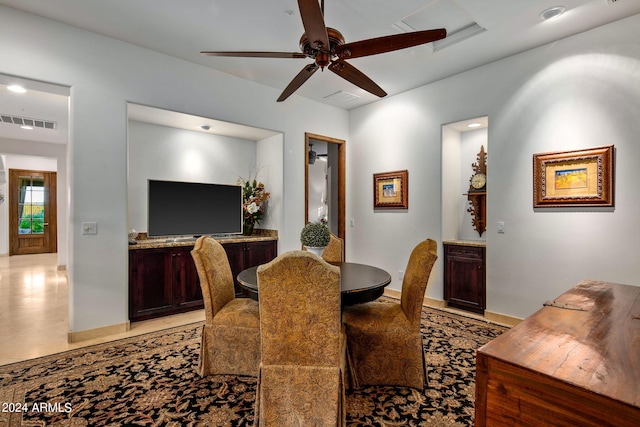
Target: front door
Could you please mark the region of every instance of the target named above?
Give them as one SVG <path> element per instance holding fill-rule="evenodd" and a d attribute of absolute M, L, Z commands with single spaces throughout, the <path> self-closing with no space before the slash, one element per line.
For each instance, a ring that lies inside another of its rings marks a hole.
<path fill-rule="evenodd" d="M 16 255 L 57 252 L 56 199 L 56 172 L 19 170 L 9 169 L 9 220 L 10 228 L 9 237 L 10 255 Z"/>

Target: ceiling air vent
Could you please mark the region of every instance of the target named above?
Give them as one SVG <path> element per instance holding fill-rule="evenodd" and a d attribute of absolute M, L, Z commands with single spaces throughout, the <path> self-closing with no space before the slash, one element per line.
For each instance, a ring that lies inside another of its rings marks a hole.
<path fill-rule="evenodd" d="M 39 119 L 28 118 L 2 114 L 0 117 L 0 122 L 5 123 L 18 125 L 23 126 L 31 126 L 35 128 L 38 128 L 54 130 L 56 129 L 56 122 Z"/>
<path fill-rule="evenodd" d="M 358 96 L 345 91 L 338 91 L 336 92 L 324 97 L 325 100 L 328 100 L 336 102 L 346 103 L 351 101 L 355 101 L 361 98 Z"/>

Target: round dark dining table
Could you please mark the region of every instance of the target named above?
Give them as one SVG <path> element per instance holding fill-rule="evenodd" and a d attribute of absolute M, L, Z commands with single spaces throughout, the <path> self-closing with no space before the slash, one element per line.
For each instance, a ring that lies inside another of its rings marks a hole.
<path fill-rule="evenodd" d="M 391 281 L 391 277 L 389 273 L 382 269 L 372 266 L 363 264 L 347 262 L 332 264 L 339 267 L 341 271 L 341 286 L 342 306 L 346 306 L 373 301 L 379 297 L 384 293 L 384 289 Z M 238 274 L 237 279 L 245 294 L 258 301 L 257 271 L 258 265 L 244 270 Z"/>

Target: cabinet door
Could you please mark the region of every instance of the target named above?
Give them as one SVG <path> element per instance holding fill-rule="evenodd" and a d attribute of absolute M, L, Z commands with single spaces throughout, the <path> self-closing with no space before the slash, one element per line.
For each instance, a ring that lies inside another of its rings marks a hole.
<path fill-rule="evenodd" d="M 485 306 L 485 281 L 484 258 L 484 248 L 480 247 L 473 247 L 445 245 L 445 299 L 449 306 L 460 308 L 479 313 L 483 313 Z"/>
<path fill-rule="evenodd" d="M 130 251 L 130 298 L 129 303 L 131 320 L 142 320 L 169 311 L 173 308 L 173 289 L 172 260 L 171 253 L 164 249 L 136 250 Z"/>
<path fill-rule="evenodd" d="M 246 243 L 247 247 L 245 259 L 245 268 L 248 268 L 266 263 L 274 259 L 277 255 L 277 241 L 260 241 L 258 242 L 254 242 Z"/>
<path fill-rule="evenodd" d="M 177 248 L 172 251 L 174 277 L 175 303 L 178 309 L 203 307 L 203 298 L 198 276 L 193 259 L 190 252 L 194 248 L 190 247 Z"/>
<path fill-rule="evenodd" d="M 226 252 L 234 281 L 235 290 L 236 296 L 242 295 L 242 289 L 237 282 L 237 276 L 241 271 L 245 269 L 245 243 L 226 243 L 222 245 Z"/>

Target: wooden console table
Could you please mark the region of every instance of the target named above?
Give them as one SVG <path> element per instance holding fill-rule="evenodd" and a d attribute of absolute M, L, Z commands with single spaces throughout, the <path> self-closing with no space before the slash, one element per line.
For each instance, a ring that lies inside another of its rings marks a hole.
<path fill-rule="evenodd" d="M 565 426 L 640 426 L 640 287 L 593 281 L 582 281 L 577 285 L 507 332 L 479 349 L 477 354 L 475 426 L 538 426 L 542 425 Z"/>

